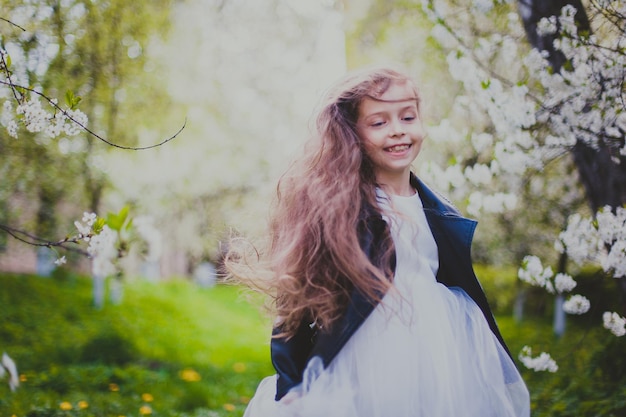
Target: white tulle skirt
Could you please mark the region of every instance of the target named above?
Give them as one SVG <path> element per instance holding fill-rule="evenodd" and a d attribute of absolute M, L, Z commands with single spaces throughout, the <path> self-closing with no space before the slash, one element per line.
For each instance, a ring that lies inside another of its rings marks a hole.
<path fill-rule="evenodd" d="M 448 287 L 434 281 L 418 280 L 406 285 L 397 281 L 400 291 L 391 291 L 351 338 L 328 367 L 324 370 L 320 358 L 314 358 L 309 362 L 304 374 L 304 382 L 294 389 L 289 403 L 275 402 L 276 376 L 263 379 L 245 413 L 245 417 L 515 417 L 530 416 L 528 391 L 512 361 L 491 331 L 481 311 L 462 289 Z"/>
<path fill-rule="evenodd" d="M 397 262 L 393 287 L 325 370 L 319 357 L 309 360 L 303 376 L 303 383 L 288 393 L 291 401 L 275 402 L 276 376 L 263 379 L 246 411 L 244 417 L 528 417 L 530 413 L 529 393 L 514 364 L 489 327 L 479 307 L 461 288 L 448 288 L 436 281 L 439 262 L 437 245 L 431 232 L 418 194 L 408 197 L 392 196 L 388 198 L 382 195 L 381 205 L 385 210 L 395 244 Z"/>

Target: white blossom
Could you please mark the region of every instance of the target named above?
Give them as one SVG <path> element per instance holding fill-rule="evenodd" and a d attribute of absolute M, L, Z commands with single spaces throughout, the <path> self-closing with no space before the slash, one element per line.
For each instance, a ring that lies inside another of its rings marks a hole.
<path fill-rule="evenodd" d="M 612 212 L 611 207 L 605 206 L 596 213 L 597 228 L 600 239 L 607 244 L 611 244 L 618 240 L 622 240 L 626 239 L 626 208 L 622 207 L 615 208 L 615 213 Z"/>
<path fill-rule="evenodd" d="M 463 134 L 453 127 L 449 119 L 443 119 L 438 125 L 434 126 L 429 126 L 427 129 L 428 133 L 428 137 L 434 142 L 441 143 L 447 142 L 452 143 L 461 142 L 463 139 Z"/>
<path fill-rule="evenodd" d="M 610 330 L 613 334 L 619 337 L 626 335 L 626 319 L 615 312 L 607 312 L 609 311 L 603 313 L 603 325 L 606 329 Z"/>
<path fill-rule="evenodd" d="M 63 126 L 64 132 L 69 136 L 74 136 L 80 133 L 84 127 L 87 127 L 88 121 L 87 115 L 78 109 L 74 110 L 68 109 L 66 111 L 67 115 L 73 119 L 73 121 L 66 117 L 66 121 Z"/>
<path fill-rule="evenodd" d="M 118 254 L 116 246 L 117 238 L 117 233 L 105 225 L 100 233 L 92 237 L 87 251 L 92 259 L 92 273 L 96 276 L 104 277 L 112 274 L 116 271 L 113 262 L 117 257 Z"/>
<path fill-rule="evenodd" d="M 97 216 L 95 213 L 91 212 L 84 212 L 83 214 L 82 221 L 86 223 L 88 227 L 92 227 L 96 220 L 97 220 Z"/>
<path fill-rule="evenodd" d="M 468 201 L 467 211 L 470 215 L 474 216 L 478 216 L 482 208 L 483 204 L 483 194 L 479 192 L 473 192 L 469 197 L 469 203 Z"/>
<path fill-rule="evenodd" d="M 64 110 L 56 109 L 55 113 L 52 114 L 43 109 L 41 102 L 36 99 L 19 104 L 15 111 L 16 115 L 23 115 L 22 121 L 27 131 L 34 133 L 43 132 L 50 138 L 54 138 L 64 133 L 69 136 L 74 136 L 80 133 L 83 128 L 87 126 L 88 120 L 86 114 L 79 110 L 68 109 Z M 3 109 L 2 120 L 0 120 L 4 126 L 6 126 L 11 136 L 17 137 L 17 125 L 11 116 L 7 115 L 11 105 L 11 102 L 5 101 Z M 51 103 L 56 106 L 56 100 L 52 99 Z"/>
<path fill-rule="evenodd" d="M 519 56 L 518 51 L 518 41 L 510 36 L 505 36 L 502 41 L 502 45 L 499 51 L 504 64 L 513 65 L 518 65 Z"/>
<path fill-rule="evenodd" d="M 548 353 L 542 352 L 539 356 L 532 358 L 532 349 L 528 346 L 524 346 L 518 357 L 521 362 L 529 369 L 536 371 L 548 371 L 553 373 L 558 370 L 558 366 Z"/>
<path fill-rule="evenodd" d="M 62 257 L 55 260 L 54 264 L 59 266 L 65 264 L 66 264 L 67 261 L 65 256 L 62 256 Z"/>
<path fill-rule="evenodd" d="M 0 378 L 4 377 L 7 372 L 9 376 L 9 386 L 12 392 L 19 386 L 19 376 L 16 365 L 12 358 L 4 352 L 2 356 L 0 363 Z"/>
<path fill-rule="evenodd" d="M 449 183 L 451 187 L 456 188 L 463 186 L 465 183 L 466 179 L 461 170 L 461 166 L 457 164 L 447 167 L 443 174 L 443 178 Z"/>
<path fill-rule="evenodd" d="M 477 134 L 472 134 L 471 139 L 472 144 L 476 152 L 480 152 L 491 146 L 494 140 L 493 135 L 486 133 L 481 133 Z"/>
<path fill-rule="evenodd" d="M 466 167 L 464 174 L 467 179 L 473 184 L 476 185 L 489 184 L 492 179 L 492 174 L 490 169 L 487 165 L 481 164 L 474 164 L 476 165 Z"/>
<path fill-rule="evenodd" d="M 562 8 L 560 17 L 559 18 L 559 22 L 561 25 L 561 30 L 565 33 L 569 34 L 576 37 L 577 31 L 577 26 L 575 20 L 576 8 L 570 4 L 568 4 Z"/>
<path fill-rule="evenodd" d="M 551 267 L 544 268 L 539 258 L 533 255 L 529 255 L 524 258 L 522 266 L 518 271 L 518 277 L 523 281 L 535 286 L 546 288 L 549 292 L 554 292 L 552 284 L 550 280 L 553 275 L 553 271 Z"/>
<path fill-rule="evenodd" d="M 562 248 L 574 262 L 580 265 L 586 261 L 596 259 L 600 243 L 599 235 L 597 230 L 593 225 L 592 219 L 584 218 L 579 214 L 575 214 L 569 217 L 567 229 L 559 234 L 559 240 L 562 244 L 556 248 Z"/>
<path fill-rule="evenodd" d="M 626 277 L 626 240 L 619 240 L 612 244 L 609 252 L 607 256 L 601 262 L 603 270 L 606 272 L 612 270 L 614 278 L 619 278 Z"/>
<path fill-rule="evenodd" d="M 617 127 L 611 126 L 609 126 L 605 128 L 605 132 L 607 136 L 614 138 L 621 138 L 622 134 L 622 132 Z"/>
<path fill-rule="evenodd" d="M 493 0 L 473 0 L 473 8 L 474 8 L 479 12 L 484 13 L 488 12 L 493 8 L 494 4 Z"/>
<path fill-rule="evenodd" d="M 79 233 L 78 238 L 83 240 L 88 243 L 93 233 L 92 227 L 98 217 L 95 213 L 83 212 L 82 223 L 78 221 L 75 221 L 74 224 L 77 229 Z"/>
<path fill-rule="evenodd" d="M 77 229 L 79 233 L 78 237 L 81 238 L 86 238 L 85 241 L 90 241 L 88 240 L 90 233 L 91 235 L 91 227 L 83 225 L 80 221 L 75 221 L 74 224 Z"/>
<path fill-rule="evenodd" d="M 566 313 L 570 314 L 574 314 L 578 315 L 586 313 L 590 307 L 590 301 L 585 297 L 581 295 L 573 295 L 563 303 L 563 309 Z"/>
<path fill-rule="evenodd" d="M 562 273 L 558 273 L 554 278 L 554 283 L 556 290 L 560 294 L 565 292 L 569 292 L 577 286 L 576 281 L 568 274 Z"/>
<path fill-rule="evenodd" d="M 557 16 L 551 16 L 549 17 L 545 17 L 540 20 L 537 25 L 537 33 L 539 36 L 543 36 L 555 34 L 557 31 Z"/>
<path fill-rule="evenodd" d="M 519 175 L 523 174 L 529 166 L 533 165 L 530 155 L 520 152 L 520 148 L 507 148 L 504 143 L 500 142 L 495 144 L 494 157 L 498 162 L 502 170 L 510 174 Z"/>
<path fill-rule="evenodd" d="M 505 211 L 514 209 L 517 204 L 517 197 L 515 194 L 507 193 L 494 193 L 496 194 L 484 196 L 483 204 L 484 210 L 491 213 L 501 213 Z"/>
<path fill-rule="evenodd" d="M 14 120 L 10 120 L 12 121 L 9 121 L 6 127 L 8 133 L 11 137 L 16 138 L 18 137 L 18 126 L 16 121 Z"/>
<path fill-rule="evenodd" d="M 457 45 L 458 41 L 452 35 L 442 24 L 437 24 L 432 27 L 430 34 L 440 44 L 445 47 L 451 48 Z"/>
<path fill-rule="evenodd" d="M 11 137 L 17 138 L 17 124 L 15 120 L 15 113 L 13 108 L 12 101 L 6 100 L 3 104 L 2 111 L 0 115 L 0 122 L 2 126 L 6 127 L 8 132 Z"/>

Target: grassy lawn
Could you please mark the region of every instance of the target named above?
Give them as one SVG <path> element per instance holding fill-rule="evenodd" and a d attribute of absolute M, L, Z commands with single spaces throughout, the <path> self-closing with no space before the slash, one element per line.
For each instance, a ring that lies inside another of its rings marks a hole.
<path fill-rule="evenodd" d="M 0 350 L 7 352 L 16 361 L 22 380 L 20 388 L 12 394 L 3 380 L 0 386 L 0 416 L 120 416 L 159 415 L 240 416 L 259 380 L 272 372 L 269 356 L 269 324 L 260 306 L 260 299 L 247 297 L 239 288 L 224 286 L 203 289 L 183 281 L 154 284 L 143 281 L 130 282 L 126 286 L 121 305 L 107 305 L 98 312 L 92 306 L 90 281 L 75 277 L 57 279 L 22 276 L 1 275 L 0 280 Z"/>
<path fill-rule="evenodd" d="M 0 381 L 0 417 L 97 416 L 196 416 L 200 417 L 241 416 L 260 379 L 273 372 L 269 359 L 269 322 L 261 308 L 262 300 L 235 287 L 219 285 L 212 288 L 199 288 L 188 281 L 176 280 L 156 284 L 140 280 L 129 281 L 125 286 L 123 300 L 120 305 L 107 304 L 102 310 L 95 310 L 92 305 L 90 280 L 70 275 L 45 278 L 0 274 L 0 352 L 6 351 L 17 363 L 22 382 L 17 391 L 11 393 L 5 381 Z M 548 350 L 561 366 L 556 374 L 522 371 L 532 395 L 533 417 L 598 416 L 612 417 L 626 416 L 626 338 L 617 338 L 587 320 L 569 320 L 566 337 L 559 339 L 552 335 L 549 319 L 534 317 L 517 324 L 508 313 L 498 315 L 498 322 L 514 356 L 527 344 L 538 352 Z"/>

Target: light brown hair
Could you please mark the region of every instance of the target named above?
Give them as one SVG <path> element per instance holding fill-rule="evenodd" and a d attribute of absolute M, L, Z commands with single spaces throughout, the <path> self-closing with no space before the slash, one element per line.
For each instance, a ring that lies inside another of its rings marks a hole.
<path fill-rule="evenodd" d="M 232 276 L 272 295 L 281 333 L 288 337 L 294 334 L 303 321 L 314 322 L 322 329 L 329 329 L 347 306 L 351 291 L 359 291 L 370 300 L 378 301 L 389 288 L 392 279 L 391 260 L 394 248 L 390 239 L 382 250 L 378 265 L 374 265 L 360 247 L 358 228 L 363 225 L 363 208 L 367 207 L 375 213 L 382 214 L 376 200 L 376 183 L 372 163 L 366 153 L 356 128 L 360 102 L 366 97 L 379 98 L 393 82 L 410 83 L 419 106 L 418 92 L 411 80 L 399 71 L 387 68 L 376 68 L 349 73 L 329 90 L 316 117 L 316 132 L 306 145 L 302 157 L 294 161 L 278 183 L 276 197 L 271 212 L 267 247 L 259 251 L 260 258 L 252 265 L 249 258 L 243 255 L 239 246 L 233 246 L 226 258 L 225 267 Z"/>

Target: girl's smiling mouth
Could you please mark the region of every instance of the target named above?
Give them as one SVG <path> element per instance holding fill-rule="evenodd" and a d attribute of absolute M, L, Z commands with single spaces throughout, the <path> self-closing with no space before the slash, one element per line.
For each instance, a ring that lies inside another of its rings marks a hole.
<path fill-rule="evenodd" d="M 405 151 L 409 149 L 412 145 L 410 144 L 397 144 L 399 145 L 394 145 L 383 149 L 386 150 L 384 151 L 391 153 L 400 153 Z"/>

